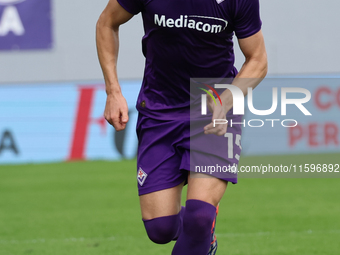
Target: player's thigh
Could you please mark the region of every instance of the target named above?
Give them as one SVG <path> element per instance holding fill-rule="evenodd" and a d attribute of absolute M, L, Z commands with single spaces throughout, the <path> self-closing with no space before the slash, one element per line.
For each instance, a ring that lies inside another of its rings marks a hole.
<path fill-rule="evenodd" d="M 187 199 L 194 199 L 203 201 L 211 204 L 217 206 L 224 194 L 226 190 L 228 182 L 205 174 L 190 172 L 189 179 L 188 177 L 188 182 Z"/>
<path fill-rule="evenodd" d="M 152 219 L 160 217 L 173 215 L 178 214 L 181 208 L 181 195 L 184 184 L 184 182 L 171 188 L 158 191 L 146 194 L 140 196 L 140 203 L 142 215 L 143 220 L 147 220 Z"/>

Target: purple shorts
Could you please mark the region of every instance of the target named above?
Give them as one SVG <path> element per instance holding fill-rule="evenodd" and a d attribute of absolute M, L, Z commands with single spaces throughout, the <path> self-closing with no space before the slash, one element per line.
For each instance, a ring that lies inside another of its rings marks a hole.
<path fill-rule="evenodd" d="M 212 120 L 207 119 L 200 121 L 194 125 L 188 120 L 183 121 L 175 120 L 168 121 L 153 119 L 140 113 L 139 114 L 137 125 L 137 134 L 139 142 L 138 146 L 137 163 L 137 176 L 139 195 L 145 194 L 174 187 L 187 180 L 188 171 L 199 172 L 233 183 L 237 183 L 237 167 L 241 151 L 241 125 L 228 126 L 226 136 L 206 135 L 203 132 L 203 127 Z M 234 121 L 241 122 L 241 115 L 232 120 Z"/>

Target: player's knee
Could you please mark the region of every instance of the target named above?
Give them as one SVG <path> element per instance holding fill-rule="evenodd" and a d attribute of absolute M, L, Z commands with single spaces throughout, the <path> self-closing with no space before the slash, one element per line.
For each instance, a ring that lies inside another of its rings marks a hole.
<path fill-rule="evenodd" d="M 203 233 L 208 231 L 211 229 L 214 218 L 208 215 L 204 214 L 200 214 L 200 212 L 199 211 L 189 214 L 189 213 L 184 216 L 183 229 L 185 232 L 190 233 Z"/>
<path fill-rule="evenodd" d="M 144 220 L 144 223 L 146 231 L 150 240 L 158 244 L 164 244 L 168 243 L 173 240 L 176 237 L 180 222 L 178 215 L 172 215 L 174 216 L 169 216 L 157 218 L 150 220 Z"/>
<path fill-rule="evenodd" d="M 174 228 L 170 226 L 165 226 L 167 227 L 160 225 L 156 226 L 153 226 L 153 229 L 147 228 L 146 229 L 149 239 L 155 243 L 160 244 L 164 244 L 168 243 L 173 240 L 173 239 L 176 234 L 177 229 L 174 229 Z"/>
<path fill-rule="evenodd" d="M 187 233 L 187 234 L 194 233 L 202 233 L 202 237 L 205 237 L 204 233 L 209 234 L 215 217 L 215 213 L 214 208 L 213 206 L 202 201 L 195 200 L 192 204 L 189 199 L 186 206 L 186 211 L 184 215 L 183 224 L 183 231 Z M 207 207 L 211 207 L 208 209 L 207 211 Z"/>

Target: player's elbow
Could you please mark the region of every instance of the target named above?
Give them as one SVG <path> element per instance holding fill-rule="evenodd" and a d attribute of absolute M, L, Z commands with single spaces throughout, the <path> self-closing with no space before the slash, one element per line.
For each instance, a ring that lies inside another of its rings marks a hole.
<path fill-rule="evenodd" d="M 100 16 L 97 21 L 96 26 L 96 30 L 101 29 L 99 28 L 103 25 L 102 24 L 101 16 Z"/>
<path fill-rule="evenodd" d="M 96 26 L 96 30 L 99 31 L 100 31 L 106 28 L 106 29 L 109 28 L 113 30 L 114 30 L 119 27 L 115 25 L 111 16 L 109 15 L 104 11 L 100 16 L 97 21 Z"/>
<path fill-rule="evenodd" d="M 102 28 L 106 27 L 104 26 L 105 22 L 105 16 L 104 18 L 102 13 L 97 21 L 96 25 L 96 29 L 97 33 L 102 30 Z"/>
<path fill-rule="evenodd" d="M 267 56 L 266 52 L 262 52 L 262 53 L 255 56 L 250 57 L 247 59 L 246 57 L 246 62 L 251 63 L 251 65 L 255 70 L 256 68 L 257 77 L 259 78 L 263 78 L 267 75 L 268 69 L 268 63 Z"/>
<path fill-rule="evenodd" d="M 265 52 L 260 62 L 260 67 L 263 79 L 267 74 L 268 72 L 268 62 L 267 55 Z"/>

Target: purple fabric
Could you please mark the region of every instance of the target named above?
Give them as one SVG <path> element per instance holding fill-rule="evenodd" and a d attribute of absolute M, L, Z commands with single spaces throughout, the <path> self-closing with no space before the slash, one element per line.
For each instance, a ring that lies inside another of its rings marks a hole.
<path fill-rule="evenodd" d="M 169 1 L 157 0 L 118 0 L 122 7 L 132 14 L 142 13 L 145 34 L 142 40 L 143 53 L 146 58 L 145 70 L 142 87 L 137 102 L 137 110 L 147 116 L 163 120 L 177 120 L 189 117 L 190 85 L 190 78 L 198 78 L 213 77 L 218 78 L 235 77 L 237 71 L 234 65 L 233 36 L 235 32 L 239 39 L 251 36 L 261 29 L 261 22 L 259 12 L 259 0 L 227 0 L 223 1 L 211 0 L 173 0 Z"/>
<path fill-rule="evenodd" d="M 177 232 L 174 238 L 173 239 L 173 240 L 177 240 L 179 236 L 183 229 L 183 219 L 185 212 L 185 208 L 183 205 L 181 208 L 180 214 L 179 212 L 180 222 L 179 227 Z"/>
<path fill-rule="evenodd" d="M 184 214 L 183 223 L 183 230 L 178 239 L 176 243 L 172 252 L 172 255 L 207 255 L 210 247 L 211 241 L 211 230 L 214 219 L 216 216 L 216 207 L 208 203 L 202 201 L 196 200 L 188 200 L 186 203 L 186 209 Z"/>
<path fill-rule="evenodd" d="M 183 215 L 185 211 L 185 207 L 182 207 L 182 208 L 179 214 L 175 215 L 168 216 L 156 218 L 149 220 L 143 220 L 146 231 L 150 240 L 158 244 L 165 244 L 173 240 L 177 240 L 178 237 L 182 230 Z"/>
<path fill-rule="evenodd" d="M 219 166 L 238 165 L 239 157 L 228 158 L 229 144 L 227 138 L 214 135 L 205 135 L 203 132 L 204 123 L 200 128 L 200 132 L 191 138 L 190 121 L 166 121 L 156 120 L 140 114 L 139 115 L 137 126 L 137 134 L 139 142 L 137 158 L 137 174 L 141 170 L 145 173 L 143 177 L 143 182 L 138 182 L 139 195 L 145 194 L 174 187 L 187 180 L 188 171 L 196 171 L 196 165 L 204 170 L 206 165 L 215 166 L 218 164 Z M 241 147 L 235 145 L 235 140 L 237 135 L 241 136 L 241 126 L 235 125 L 232 127 L 228 127 L 228 133 L 233 134 L 233 155 L 241 155 Z M 237 174 L 225 173 L 221 173 L 215 172 L 212 176 L 237 184 Z M 237 116 L 237 121 L 241 122 L 241 116 Z"/>

